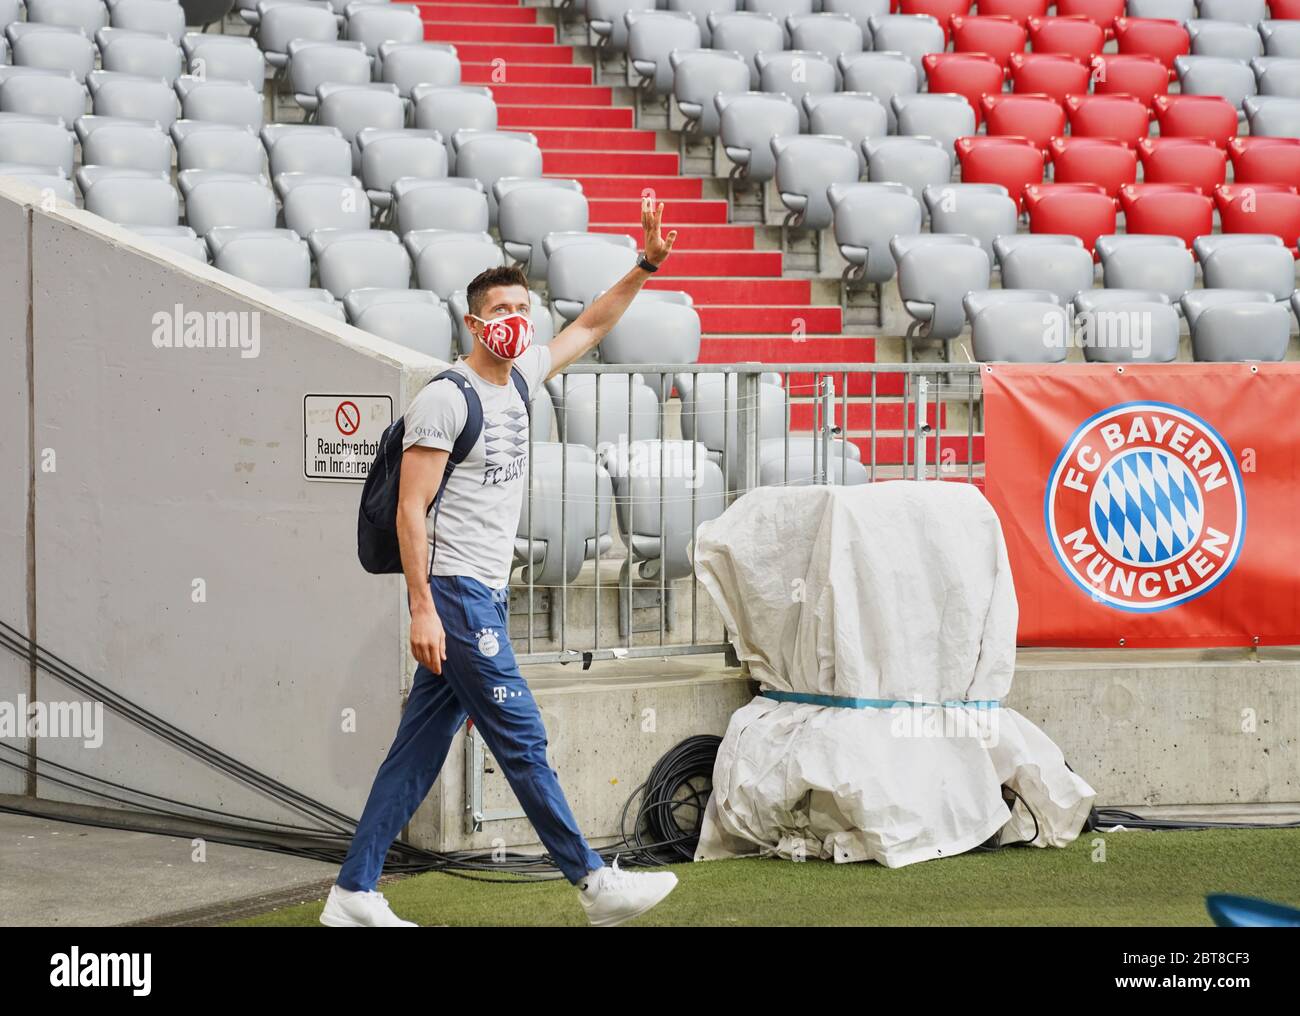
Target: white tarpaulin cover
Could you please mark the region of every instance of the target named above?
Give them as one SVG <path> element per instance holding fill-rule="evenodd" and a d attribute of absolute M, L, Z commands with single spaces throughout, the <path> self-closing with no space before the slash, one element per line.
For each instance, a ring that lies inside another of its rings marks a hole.
<path fill-rule="evenodd" d="M 758 488 L 699 528 L 694 550 L 696 571 L 727 623 L 734 647 L 764 691 L 837 697 L 833 706 L 759 696 L 732 716 L 717 759 L 696 860 L 760 854 L 854 861 L 872 859 L 891 868 L 968 851 L 1002 830 L 1001 842 L 1035 837 L 1034 844 L 1064 846 L 1077 836 L 1090 811 L 1095 791 L 1067 767 L 1061 752 L 1041 730 L 1013 710 L 991 704 L 1006 697 L 1014 675 L 1017 605 L 1002 532 L 995 513 L 976 487 L 965 483 L 894 481 L 867 485 Z M 1003 803 L 1002 785 L 1015 789 L 1028 807 Z"/>

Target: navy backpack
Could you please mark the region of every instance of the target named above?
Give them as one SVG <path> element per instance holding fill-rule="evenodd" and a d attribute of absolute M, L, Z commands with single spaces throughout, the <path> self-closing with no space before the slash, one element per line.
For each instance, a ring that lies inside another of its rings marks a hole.
<path fill-rule="evenodd" d="M 404 417 L 400 417 L 386 429 L 380 439 L 378 450 L 362 489 L 358 519 L 358 557 L 366 571 L 377 574 L 402 573 L 402 567 L 396 525 L 399 482 L 405 427 Z M 482 403 L 475 388 L 459 371 L 445 370 L 432 380 L 453 379 L 467 402 L 466 421 L 451 450 L 439 488 L 430 509 L 436 509 L 454 468 L 464 460 L 480 436 L 483 423 Z M 529 406 L 527 383 L 522 373 L 512 365 L 511 378 L 527 410 Z"/>

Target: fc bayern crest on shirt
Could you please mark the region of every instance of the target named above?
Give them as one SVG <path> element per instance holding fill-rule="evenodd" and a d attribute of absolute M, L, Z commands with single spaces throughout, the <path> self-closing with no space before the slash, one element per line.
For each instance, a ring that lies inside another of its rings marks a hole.
<path fill-rule="evenodd" d="M 1095 601 L 1123 611 L 1151 613 L 1166 610 L 1205 594 L 1229 574 L 1239 556 L 1245 532 L 1246 508 L 1241 474 L 1231 448 L 1209 423 L 1185 409 L 1167 403 L 1144 401 L 1115 404 L 1083 422 L 1064 445 L 1051 470 L 1045 493 L 1045 521 L 1049 539 L 1061 568 Z"/>

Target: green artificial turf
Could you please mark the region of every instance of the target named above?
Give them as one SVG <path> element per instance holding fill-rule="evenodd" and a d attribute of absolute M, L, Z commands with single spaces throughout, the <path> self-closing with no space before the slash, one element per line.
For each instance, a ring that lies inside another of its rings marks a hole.
<path fill-rule="evenodd" d="M 1215 830 L 1209 831 L 1086 833 L 1065 849 L 1014 848 L 988 854 L 970 854 L 889 870 L 873 863 L 794 862 L 778 859 L 742 859 L 674 865 L 680 884 L 663 903 L 628 925 L 660 926 L 825 925 L 1028 925 L 1032 926 L 1209 925 L 1203 899 L 1209 893 L 1228 892 L 1300 905 L 1300 830 Z M 534 884 L 489 885 L 439 873 L 428 873 L 385 886 L 382 890 L 398 915 L 423 925 L 474 926 L 519 925 L 583 925 L 587 923 L 573 888 L 563 881 Z M 324 901 L 275 910 L 228 926 L 316 926 Z M 1105 860 L 1094 860 L 1096 839 L 1104 840 Z"/>

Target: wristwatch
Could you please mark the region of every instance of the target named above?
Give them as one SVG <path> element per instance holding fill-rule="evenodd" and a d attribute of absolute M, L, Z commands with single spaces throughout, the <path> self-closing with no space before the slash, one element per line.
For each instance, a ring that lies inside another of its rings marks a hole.
<path fill-rule="evenodd" d="M 636 265 L 645 270 L 652 273 L 657 271 L 659 266 L 653 264 L 647 260 L 643 254 L 638 257 Z"/>

